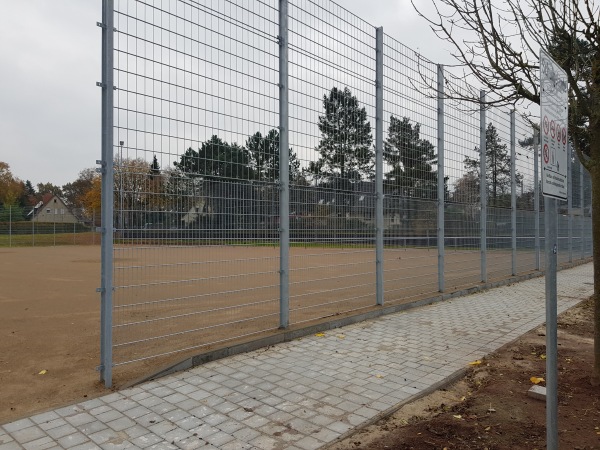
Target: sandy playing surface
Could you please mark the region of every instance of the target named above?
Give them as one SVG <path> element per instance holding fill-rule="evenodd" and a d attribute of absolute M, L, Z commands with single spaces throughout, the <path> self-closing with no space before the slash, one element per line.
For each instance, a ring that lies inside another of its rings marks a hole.
<path fill-rule="evenodd" d="M 141 344 L 127 345 L 115 349 L 115 362 L 187 348 L 185 352 L 114 368 L 116 386 L 153 372 L 162 366 L 215 347 L 228 345 L 232 339 L 248 334 L 247 339 L 278 331 L 278 247 L 209 246 L 191 248 L 126 249 L 115 252 L 115 286 L 122 286 L 115 293 L 115 343 L 142 340 Z M 100 284 L 100 248 L 96 246 L 59 246 L 27 248 L 1 248 L 0 256 L 0 423 L 106 392 L 98 382 L 100 327 L 100 295 L 95 291 Z M 294 247 L 290 252 L 290 322 L 296 327 L 352 310 L 367 310 L 375 307 L 375 257 L 373 249 L 313 248 Z M 385 249 L 385 304 L 404 303 L 437 294 L 437 251 L 433 249 Z M 446 251 L 446 290 L 479 283 L 479 251 Z M 510 252 L 493 252 L 487 257 L 491 280 L 510 276 Z M 531 258 L 529 252 L 520 252 L 519 257 L 527 266 Z M 171 333 L 172 339 L 153 338 Z M 158 300 L 169 298 L 167 304 Z"/>

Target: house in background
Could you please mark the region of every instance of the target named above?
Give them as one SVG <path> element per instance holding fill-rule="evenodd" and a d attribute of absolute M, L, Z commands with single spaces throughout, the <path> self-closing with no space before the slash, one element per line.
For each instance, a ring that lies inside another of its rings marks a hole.
<path fill-rule="evenodd" d="M 34 222 L 47 223 L 79 223 L 80 221 L 66 205 L 64 201 L 60 197 L 53 195 L 45 202 L 43 201 L 39 202 L 29 214 L 27 218 Z"/>

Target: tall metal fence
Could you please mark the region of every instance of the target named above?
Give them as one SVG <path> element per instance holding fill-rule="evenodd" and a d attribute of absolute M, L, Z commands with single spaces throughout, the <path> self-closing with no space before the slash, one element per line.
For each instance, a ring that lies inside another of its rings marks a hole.
<path fill-rule="evenodd" d="M 54 209 L 44 217 L 36 217 L 37 208 L 8 205 L 0 205 L 0 247 L 24 247 L 70 245 L 100 245 L 100 236 L 95 227 L 95 222 L 100 223 L 100 214 L 93 211 L 84 217 L 75 216 L 72 212 L 64 209 Z"/>
<path fill-rule="evenodd" d="M 502 108 L 487 108 L 447 98 L 445 89 L 466 93 L 468 88 L 435 64 L 333 2 L 304 0 L 210 1 L 174 0 L 170 2 L 103 0 L 103 126 L 103 155 L 99 163 L 103 174 L 102 277 L 102 379 L 110 386 L 114 367 L 138 364 L 145 370 L 185 356 L 276 331 L 391 304 L 406 303 L 542 269 L 543 229 L 538 154 L 532 126 L 517 112 Z M 559 206 L 559 263 L 581 260 L 591 256 L 590 176 L 572 156 L 570 200 Z"/>

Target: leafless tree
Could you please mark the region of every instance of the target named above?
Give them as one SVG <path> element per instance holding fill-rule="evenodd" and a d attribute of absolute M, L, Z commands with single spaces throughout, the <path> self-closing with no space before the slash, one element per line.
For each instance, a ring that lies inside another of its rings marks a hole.
<path fill-rule="evenodd" d="M 448 96 L 478 102 L 480 87 L 492 93 L 487 104 L 514 105 L 520 102 L 540 104 L 539 67 L 539 49 L 544 48 L 567 73 L 569 84 L 569 134 L 580 161 L 590 174 L 592 182 L 592 202 L 595 311 L 594 315 L 595 337 L 594 347 L 595 361 L 591 380 L 594 385 L 600 385 L 600 0 L 439 0 L 431 1 L 436 13 L 426 15 L 414 0 L 413 5 L 419 14 L 428 21 L 437 36 L 453 45 L 453 55 L 462 71 L 462 76 L 470 81 L 471 92 L 452 90 L 452 82 L 446 86 Z"/>

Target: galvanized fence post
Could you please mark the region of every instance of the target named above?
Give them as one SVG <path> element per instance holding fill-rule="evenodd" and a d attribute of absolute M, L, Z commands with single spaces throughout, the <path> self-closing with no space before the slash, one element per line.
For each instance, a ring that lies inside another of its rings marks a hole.
<path fill-rule="evenodd" d="M 383 243 L 384 237 L 384 228 L 383 201 L 384 197 L 383 190 L 383 46 L 383 27 L 376 28 L 376 79 L 375 83 L 376 87 L 376 131 L 375 135 L 376 139 L 376 305 L 384 305 L 384 280 L 383 273 L 384 247 Z"/>
<path fill-rule="evenodd" d="M 278 38 L 279 44 L 279 130 L 280 134 L 279 147 L 280 166 L 279 170 L 280 196 L 279 214 L 280 218 L 280 328 L 287 328 L 289 324 L 289 247 L 290 241 L 289 218 L 289 145 L 288 72 L 288 0 L 279 0 L 279 34 Z"/>
<path fill-rule="evenodd" d="M 102 204 L 101 219 L 101 285 L 99 289 L 101 296 L 101 343 L 100 380 L 109 388 L 112 384 L 112 368 L 113 364 L 112 351 L 112 315 L 113 271 L 113 195 L 114 183 L 113 176 L 114 172 L 113 163 L 113 99 L 114 84 L 113 61 L 114 35 L 114 5 L 113 0 L 103 0 L 102 23 L 98 25 L 102 26 L 102 133 L 101 146 L 102 158 L 99 162 L 102 180 L 101 200 Z"/>
<path fill-rule="evenodd" d="M 572 263 L 573 257 L 573 211 L 572 204 L 573 206 L 572 197 L 572 172 L 573 174 L 572 165 L 572 148 L 569 143 L 567 146 L 567 191 L 567 204 L 568 226 L 568 261 Z"/>
<path fill-rule="evenodd" d="M 487 282 L 487 196 L 486 173 L 486 119 L 485 96 L 485 90 L 480 91 L 480 205 L 481 209 L 480 214 L 480 230 L 481 270 L 481 282 Z"/>
<path fill-rule="evenodd" d="M 438 259 L 438 288 L 439 292 L 444 292 L 445 286 L 444 268 L 445 250 L 445 196 L 444 145 L 445 132 L 444 127 L 444 69 L 443 65 L 437 65 L 437 141 L 438 155 L 437 166 L 438 170 L 437 177 L 437 197 L 438 205 L 437 237 Z"/>
<path fill-rule="evenodd" d="M 12 208 L 13 207 L 9 206 L 9 247 L 12 247 Z"/>
<path fill-rule="evenodd" d="M 540 140 L 539 130 L 534 130 L 534 222 L 535 220 L 534 230 L 535 263 L 535 269 L 539 271 L 541 267 L 540 254 L 540 194 L 539 190 L 540 186 L 539 173 L 539 138 Z"/>
<path fill-rule="evenodd" d="M 512 270 L 512 274 L 513 276 L 517 274 L 517 251 L 516 222 L 516 153 L 516 125 L 515 110 L 510 111 L 510 150 L 511 166 L 510 170 L 511 182 L 511 228 Z"/>

